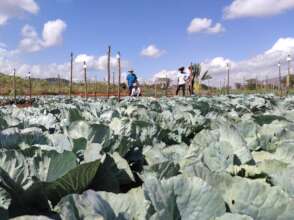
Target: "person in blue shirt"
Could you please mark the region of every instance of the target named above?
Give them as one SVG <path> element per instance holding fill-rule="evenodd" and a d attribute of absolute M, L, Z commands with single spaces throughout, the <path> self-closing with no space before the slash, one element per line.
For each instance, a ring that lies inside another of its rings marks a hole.
<path fill-rule="evenodd" d="M 129 96 L 130 96 L 132 92 L 133 86 L 135 83 L 139 83 L 137 82 L 137 78 L 136 74 L 135 74 L 133 69 L 131 69 L 128 71 L 129 73 L 127 76 L 127 81 L 129 92 Z"/>

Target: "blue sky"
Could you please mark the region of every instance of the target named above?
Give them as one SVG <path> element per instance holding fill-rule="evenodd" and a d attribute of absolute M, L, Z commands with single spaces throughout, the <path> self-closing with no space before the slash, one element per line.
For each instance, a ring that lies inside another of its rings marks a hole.
<path fill-rule="evenodd" d="M 140 77 L 146 79 L 151 79 L 155 74 L 165 70 L 171 72 L 181 65 L 187 66 L 190 62 L 204 62 L 204 68 L 210 69 L 211 62 L 216 58 L 224 58 L 220 61 L 233 63 L 237 69 L 239 64 L 249 61 L 271 49 L 279 39 L 288 39 L 289 49 L 293 47 L 294 30 L 293 26 L 294 20 L 294 4 L 293 0 L 272 0 L 242 0 L 250 5 L 250 11 L 238 0 L 146 0 L 137 1 L 133 0 L 115 1 L 93 0 L 29 0 L 32 4 L 37 5 L 38 10 L 33 8 L 24 9 L 17 5 L 11 5 L 8 0 L 0 0 L 0 4 L 9 5 L 0 10 L 0 43 L 7 45 L 1 49 L 7 53 L 14 51 L 10 57 L 6 56 L 5 61 L 18 65 L 27 64 L 26 68 L 19 68 L 24 71 L 33 65 L 40 65 L 44 67 L 53 63 L 64 65 L 58 69 L 67 77 L 66 65 L 71 51 L 77 56 L 82 54 L 92 57 L 89 61 L 94 63 L 90 66 L 92 74 L 98 74 L 98 78 L 102 79 L 105 74 L 105 69 L 97 64 L 99 58 L 105 54 L 108 44 L 112 46 L 114 55 L 117 51 L 121 51 L 123 58 L 126 62 L 125 69 L 131 67 L 135 69 Z M 58 19 L 63 22 L 64 26 L 57 40 L 50 43 L 41 37 L 44 26 L 48 21 L 55 21 Z M 38 36 L 33 39 L 41 41 L 34 52 L 19 46 L 22 39 L 28 36 L 21 33 L 25 25 L 29 25 Z M 188 28 L 194 18 L 198 19 L 194 26 L 193 33 L 188 32 Z M 211 71 L 216 74 L 221 75 L 221 64 L 218 68 L 211 67 Z M 1 25 L 1 12 L 8 20 Z M 261 10 L 257 7 L 263 2 L 269 4 Z M 208 27 L 203 19 L 209 19 L 211 23 Z M 225 7 L 231 7 L 229 12 L 224 12 Z M 219 22 L 220 28 L 211 29 Z M 150 45 L 154 46 L 144 51 L 144 56 L 142 50 L 147 49 Z M 244 70 L 239 73 L 246 74 Z M 20 5 L 25 0 L 20 0 Z M 45 78 L 47 73 L 42 73 Z"/>

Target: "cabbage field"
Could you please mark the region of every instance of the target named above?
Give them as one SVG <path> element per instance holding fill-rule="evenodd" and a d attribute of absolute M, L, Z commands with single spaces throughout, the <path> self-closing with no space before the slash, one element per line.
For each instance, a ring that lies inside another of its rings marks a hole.
<path fill-rule="evenodd" d="M 70 100 L 65 97 L 46 97 L 37 99 L 33 107 L 20 109 L 13 106 L 0 107 L 0 219 L 49 219 L 90 220 L 94 219 L 113 220 L 179 220 L 287 220 L 294 219 L 294 97 L 281 98 L 271 95 L 233 95 L 229 96 L 183 98 L 181 97 L 154 99 L 155 98 L 125 99 L 119 103 L 114 99 L 94 101 L 77 98 Z"/>

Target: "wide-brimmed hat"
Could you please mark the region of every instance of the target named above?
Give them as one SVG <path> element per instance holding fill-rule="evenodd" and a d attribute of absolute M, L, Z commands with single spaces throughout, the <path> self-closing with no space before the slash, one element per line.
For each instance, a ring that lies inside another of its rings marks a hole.
<path fill-rule="evenodd" d="M 134 69 L 130 68 L 128 71 L 129 73 L 133 73 L 134 71 Z"/>
<path fill-rule="evenodd" d="M 185 67 L 181 66 L 183 67 L 181 67 L 177 70 L 180 70 L 178 71 L 185 70 Z"/>

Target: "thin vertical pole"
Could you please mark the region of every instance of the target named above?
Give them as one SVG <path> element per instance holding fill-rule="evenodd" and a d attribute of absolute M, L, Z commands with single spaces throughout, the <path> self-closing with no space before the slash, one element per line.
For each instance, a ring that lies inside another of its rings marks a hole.
<path fill-rule="evenodd" d="M 222 84 L 220 79 L 219 86 L 219 90 L 221 96 L 222 90 Z"/>
<path fill-rule="evenodd" d="M 268 87 L 269 82 L 268 77 L 268 75 L 266 75 L 265 87 L 264 90 L 266 91 Z"/>
<path fill-rule="evenodd" d="M 281 80 L 282 82 L 281 77 L 281 63 L 278 64 L 279 70 L 279 90 L 281 96 L 282 94 L 282 87 Z"/>
<path fill-rule="evenodd" d="M 87 82 L 87 66 L 85 60 L 84 62 L 84 76 L 85 90 L 85 96 L 84 94 L 86 101 L 88 97 L 88 90 L 87 85 L 88 87 Z"/>
<path fill-rule="evenodd" d="M 13 88 L 14 100 L 15 105 L 16 103 L 16 69 L 14 69 L 13 80 Z"/>
<path fill-rule="evenodd" d="M 32 84 L 31 79 L 31 75 L 29 72 L 29 95 L 30 103 L 32 103 Z"/>
<path fill-rule="evenodd" d="M 71 53 L 70 58 L 71 56 L 71 60 L 70 75 L 70 88 L 69 93 L 70 99 L 72 97 L 72 93 L 73 81 L 73 53 Z"/>
<path fill-rule="evenodd" d="M 168 94 L 168 81 L 167 72 L 166 75 L 166 83 L 165 94 L 166 98 Z"/>
<path fill-rule="evenodd" d="M 108 49 L 108 57 L 107 70 L 108 74 L 107 79 L 107 95 L 108 99 L 110 95 L 110 73 L 111 75 L 110 70 L 111 72 L 110 67 L 111 51 L 111 46 L 109 46 Z"/>
<path fill-rule="evenodd" d="M 256 76 L 255 81 L 256 93 L 257 93 L 258 88 L 257 75 Z"/>
<path fill-rule="evenodd" d="M 120 91 L 121 77 L 121 61 L 120 52 L 118 52 L 118 57 L 117 55 L 118 61 L 118 100 L 120 103 L 120 95 L 121 97 Z"/>
<path fill-rule="evenodd" d="M 58 74 L 58 95 L 62 94 L 61 93 L 61 83 L 60 74 Z"/>
<path fill-rule="evenodd" d="M 95 100 L 97 100 L 97 76 L 95 76 Z"/>
<path fill-rule="evenodd" d="M 288 64 L 288 77 L 287 86 L 288 92 L 291 86 L 290 84 L 291 84 L 290 80 L 291 82 L 290 75 L 290 70 L 291 62 L 290 64 L 291 60 L 290 55 L 288 55 L 288 60 L 287 58 Z"/>
<path fill-rule="evenodd" d="M 112 75 L 112 79 L 113 81 L 112 84 L 113 82 L 112 87 L 112 92 L 114 95 L 115 85 L 115 73 L 113 70 Z"/>
<path fill-rule="evenodd" d="M 157 85 L 155 81 L 154 86 L 154 88 L 155 92 L 154 90 L 155 94 L 155 99 L 157 96 Z"/>
<path fill-rule="evenodd" d="M 227 94 L 231 93 L 230 92 L 230 67 L 228 63 L 227 65 Z"/>

